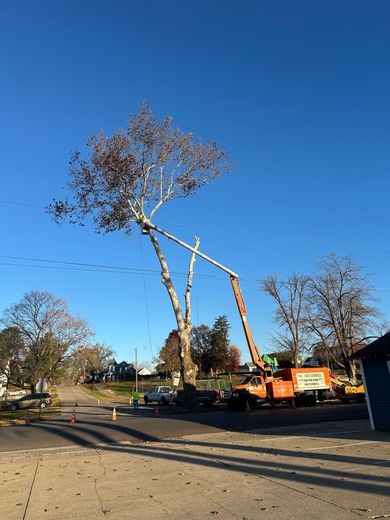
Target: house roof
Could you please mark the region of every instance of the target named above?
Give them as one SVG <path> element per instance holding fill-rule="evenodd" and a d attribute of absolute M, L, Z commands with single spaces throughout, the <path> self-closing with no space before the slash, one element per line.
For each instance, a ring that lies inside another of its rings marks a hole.
<path fill-rule="evenodd" d="M 367 346 L 363 348 L 353 355 L 352 358 L 390 358 L 390 331 L 383 336 L 379 338 Z"/>
<path fill-rule="evenodd" d="M 248 362 L 250 361 L 246 362 L 245 361 L 244 367 L 245 365 L 252 368 L 254 368 L 252 367 L 256 368 L 256 365 L 252 362 Z"/>

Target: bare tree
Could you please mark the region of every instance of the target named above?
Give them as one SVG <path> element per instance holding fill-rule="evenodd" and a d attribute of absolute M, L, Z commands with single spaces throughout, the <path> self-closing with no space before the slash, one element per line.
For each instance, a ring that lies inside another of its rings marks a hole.
<path fill-rule="evenodd" d="M 102 372 L 105 370 L 115 354 L 114 350 L 106 345 L 97 343 L 93 345 L 83 345 L 72 351 L 72 355 L 68 357 L 67 368 L 67 372 L 68 378 L 72 380 L 72 382 L 77 381 L 81 376 L 85 378 L 89 374 L 91 374 L 97 371 Z"/>
<path fill-rule="evenodd" d="M 9 330 L 17 330 L 23 346 L 22 350 L 10 351 L 10 360 L 18 359 L 21 376 L 33 389 L 40 378 L 52 378 L 68 352 L 80 346 L 92 335 L 87 323 L 80 318 L 72 316 L 69 312 L 65 300 L 56 298 L 48 292 L 33 291 L 24 295 L 20 302 L 9 307 L 4 313 L 0 322 Z"/>
<path fill-rule="evenodd" d="M 92 215 L 96 231 L 102 233 L 119 230 L 130 234 L 133 223 L 143 226 L 145 222 L 150 222 L 161 206 L 172 200 L 193 195 L 206 184 L 227 171 L 229 167 L 226 161 L 227 154 L 214 142 L 204 144 L 196 140 L 192 132 L 184 133 L 173 125 L 170 116 L 159 122 L 154 119 L 150 108 L 144 104 L 136 115 L 130 117 L 127 128 L 107 137 L 101 132 L 88 138 L 89 158 L 82 159 L 79 151 L 75 152 L 71 160 L 69 187 L 73 196 L 72 200 L 54 201 L 47 210 L 59 221 L 66 217 L 73 223 L 83 224 L 88 215 Z M 153 231 L 149 230 L 149 236 L 162 270 L 162 282 L 167 290 L 176 319 L 179 338 L 179 351 L 184 388 L 184 401 L 188 404 L 195 400 L 196 367 L 191 358 L 190 348 L 191 318 L 191 305 L 190 301 L 195 255 L 192 254 L 189 265 L 184 310 L 181 305 L 171 278 L 166 258 Z M 195 249 L 199 248 L 199 239 L 195 239 Z"/>
<path fill-rule="evenodd" d="M 274 337 L 275 343 L 284 350 L 292 354 L 294 366 L 298 367 L 299 356 L 308 345 L 308 340 L 305 321 L 305 308 L 309 277 L 298 274 L 294 274 L 284 281 L 279 279 L 275 276 L 270 276 L 264 279 L 261 286 L 262 290 L 271 296 L 276 303 L 275 320 L 281 328 L 281 332 L 277 333 Z"/>
<path fill-rule="evenodd" d="M 376 325 L 374 319 L 379 316 L 379 311 L 368 303 L 373 302 L 372 289 L 368 277 L 362 273 L 362 268 L 354 263 L 351 256 L 338 257 L 333 254 L 320 261 L 320 271 L 310 282 L 310 290 L 308 311 L 308 322 L 310 330 L 318 338 L 317 347 L 325 351 L 336 365 L 345 368 L 350 379 L 354 384 L 356 380 L 356 368 L 354 362 L 350 360 L 350 356 L 362 347 Z"/>

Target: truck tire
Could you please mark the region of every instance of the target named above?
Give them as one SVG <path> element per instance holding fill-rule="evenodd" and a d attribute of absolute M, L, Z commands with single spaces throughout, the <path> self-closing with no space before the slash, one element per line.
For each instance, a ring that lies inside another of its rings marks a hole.
<path fill-rule="evenodd" d="M 309 407 L 313 407 L 316 406 L 317 402 L 316 397 L 314 394 L 310 394 L 306 396 L 305 402 L 305 406 Z"/>
<path fill-rule="evenodd" d="M 11 411 L 17 411 L 19 408 L 20 407 L 16 404 L 12 404 L 14 405 L 11 405 Z"/>
<path fill-rule="evenodd" d="M 144 404 L 147 405 L 148 405 L 149 400 L 147 396 L 144 396 Z"/>

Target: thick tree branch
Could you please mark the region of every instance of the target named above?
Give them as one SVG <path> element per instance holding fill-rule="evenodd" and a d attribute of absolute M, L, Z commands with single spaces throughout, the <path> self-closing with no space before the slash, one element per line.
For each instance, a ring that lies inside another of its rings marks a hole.
<path fill-rule="evenodd" d="M 193 268 L 196 258 L 196 254 L 193 252 L 190 259 L 188 273 L 186 290 L 185 295 L 186 314 L 185 319 L 187 325 L 191 325 L 191 298 L 190 300 L 192 286 L 193 274 Z M 199 237 L 195 237 L 195 243 L 194 248 L 196 251 L 199 247 L 200 241 Z"/>

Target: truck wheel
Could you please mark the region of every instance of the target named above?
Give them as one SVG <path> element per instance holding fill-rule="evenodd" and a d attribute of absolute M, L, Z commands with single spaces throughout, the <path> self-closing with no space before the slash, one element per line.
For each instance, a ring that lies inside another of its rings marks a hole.
<path fill-rule="evenodd" d="M 148 403 L 149 401 L 147 396 L 144 396 L 144 404 L 147 405 L 148 405 Z"/>
<path fill-rule="evenodd" d="M 244 407 L 245 405 L 244 410 L 246 410 L 248 406 L 251 411 L 253 411 L 256 407 L 254 400 L 249 397 L 245 400 Z"/>
<path fill-rule="evenodd" d="M 11 411 L 17 411 L 19 408 L 20 407 L 16 404 L 12 404 L 14 405 L 11 405 Z"/>
<path fill-rule="evenodd" d="M 276 404 L 275 400 L 273 396 L 273 394 L 270 394 L 269 398 L 269 402 L 272 408 L 275 408 Z"/>
<path fill-rule="evenodd" d="M 305 401 L 305 406 L 312 407 L 316 406 L 317 402 L 316 400 L 316 396 L 313 394 L 311 395 L 307 395 Z"/>
<path fill-rule="evenodd" d="M 40 408 L 43 409 L 48 405 L 44 402 L 43 401 L 40 405 Z"/>

